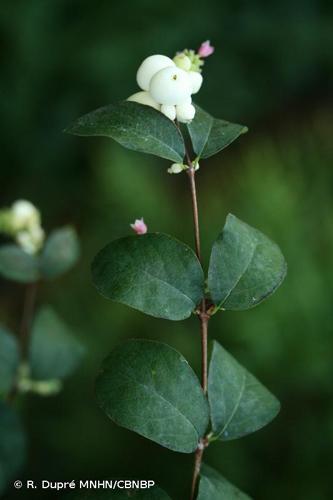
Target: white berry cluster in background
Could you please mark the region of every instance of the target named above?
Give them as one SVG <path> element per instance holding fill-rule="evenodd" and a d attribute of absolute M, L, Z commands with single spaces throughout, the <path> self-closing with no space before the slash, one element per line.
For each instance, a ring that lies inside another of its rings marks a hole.
<path fill-rule="evenodd" d="M 146 58 L 139 67 L 136 77 L 137 83 L 142 90 L 130 96 L 128 100 L 152 107 L 161 112 L 171 120 L 177 120 L 182 123 L 188 123 L 195 117 L 195 108 L 192 103 L 192 95 L 197 93 L 200 90 L 203 80 L 201 72 L 204 58 L 212 54 L 214 49 L 208 40 L 202 44 L 197 52 L 188 49 L 176 54 L 173 60 L 166 56 L 162 55 L 153 55 Z"/>
<path fill-rule="evenodd" d="M 26 200 L 18 200 L 8 209 L 4 209 L 0 211 L 0 232 L 14 238 L 20 247 L 26 252 L 30 254 L 34 254 L 38 252 L 44 244 L 45 234 L 41 226 L 41 218 L 39 210 L 30 202 Z"/>

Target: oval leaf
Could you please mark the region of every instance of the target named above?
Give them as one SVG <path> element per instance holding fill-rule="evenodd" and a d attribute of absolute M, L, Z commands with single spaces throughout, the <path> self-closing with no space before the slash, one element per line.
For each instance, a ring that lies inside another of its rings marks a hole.
<path fill-rule="evenodd" d="M 26 448 L 25 435 L 19 419 L 12 409 L 0 402 L 0 496 L 4 492 L 9 484 L 15 477 L 16 480 L 25 459 Z"/>
<path fill-rule="evenodd" d="M 151 154 L 176 162 L 182 162 L 185 153 L 184 142 L 180 132 L 172 121 L 158 111 L 148 106 L 128 101 L 123 101 L 116 104 L 100 108 L 81 117 L 68 128 L 66 132 L 77 135 L 86 136 L 104 136 L 112 138 L 128 149 Z"/>
<path fill-rule="evenodd" d="M 10 390 L 13 384 L 19 364 L 20 356 L 18 345 L 17 341 L 14 335 L 9 332 L 1 327 L 0 328 L 0 397 L 6 395 Z"/>
<path fill-rule="evenodd" d="M 228 481 L 216 471 L 207 465 L 203 464 L 200 475 L 199 492 L 196 500 L 251 500 L 249 496 L 242 492 Z"/>
<path fill-rule="evenodd" d="M 273 293 L 283 281 L 287 268 L 285 260 L 278 246 L 262 233 L 243 222 L 233 215 L 229 213 L 223 231 L 213 245 L 208 274 L 208 285 L 213 301 L 217 306 L 227 310 L 242 310 L 250 308 L 258 304 Z"/>
<path fill-rule="evenodd" d="M 130 340 L 116 348 L 104 362 L 99 376 L 96 383 L 96 392 L 99 405 L 114 422 L 166 447 L 172 450 L 187 453 L 193 452 L 197 447 L 199 440 L 204 434 L 208 424 L 208 406 L 197 377 L 182 355 L 172 348 L 164 344 L 152 341 L 142 340 Z"/>
<path fill-rule="evenodd" d="M 41 257 L 41 271 L 44 278 L 54 278 L 68 271 L 78 260 L 80 251 L 78 238 L 75 230 L 70 227 L 63 227 L 52 232 L 46 242 Z"/>
<path fill-rule="evenodd" d="M 228 122 L 224 120 L 214 118 L 200 107 L 196 106 L 196 111 L 195 118 L 187 125 L 191 139 L 194 151 L 198 157 L 207 158 L 217 153 L 229 145 L 241 135 L 248 131 L 247 127 L 240 125 Z"/>
<path fill-rule="evenodd" d="M 66 378 L 74 372 L 82 358 L 84 350 L 82 346 L 74 336 L 67 326 L 50 307 L 45 307 L 38 312 L 33 325 L 30 345 L 29 358 L 32 379 L 39 380 L 45 380 Z"/>
<path fill-rule="evenodd" d="M 0 246 L 0 275 L 11 280 L 24 283 L 31 283 L 36 281 L 40 278 L 39 261 L 38 257 L 27 253 L 20 248 L 20 247 L 13 244 L 9 244 Z"/>
<path fill-rule="evenodd" d="M 251 374 L 234 359 L 218 342 L 214 341 L 212 354 L 209 368 L 208 387 L 208 396 L 210 408 L 213 434 L 222 441 L 236 439 L 256 431 L 269 423 L 279 413 L 280 405 L 277 399 Z"/>
<path fill-rule="evenodd" d="M 93 282 L 101 294 L 113 300 L 130 306 L 152 316 L 173 320 L 181 320 L 188 317 L 203 297 L 204 279 L 202 268 L 196 256 L 191 248 L 177 240 L 167 235 L 158 233 L 150 233 L 145 235 L 125 237 L 114 241 L 105 247 L 95 258 L 92 265 Z"/>

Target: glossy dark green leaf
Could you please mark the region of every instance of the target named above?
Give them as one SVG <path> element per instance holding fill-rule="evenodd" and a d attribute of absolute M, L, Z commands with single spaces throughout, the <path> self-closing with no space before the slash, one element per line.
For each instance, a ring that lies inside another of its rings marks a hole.
<path fill-rule="evenodd" d="M 242 492 L 228 481 L 216 471 L 207 465 L 203 464 L 200 475 L 199 489 L 198 493 L 197 500 L 251 500 L 249 496 Z"/>
<path fill-rule="evenodd" d="M 155 486 L 148 489 L 136 490 L 121 490 L 123 489 L 110 490 L 84 491 L 76 492 L 70 495 L 66 495 L 63 499 L 74 500 L 143 500 L 170 500 L 170 497 L 161 489 Z M 114 479 L 111 481 L 115 481 Z"/>
<path fill-rule="evenodd" d="M 45 307 L 39 311 L 34 322 L 32 331 L 29 356 L 31 372 L 31 377 L 36 380 L 44 380 L 65 378 L 74 372 L 81 360 L 84 352 L 83 348 L 67 326 L 51 308 Z"/>
<path fill-rule="evenodd" d="M 54 278 L 66 272 L 73 267 L 79 258 L 80 250 L 79 243 L 76 232 L 72 227 L 63 227 L 52 232 L 46 241 L 41 257 L 41 271 L 44 278 Z"/>
<path fill-rule="evenodd" d="M 191 248 L 168 235 L 157 233 L 151 233 L 140 236 L 130 236 L 113 241 L 97 254 L 92 265 L 93 282 L 101 294 L 113 300 L 130 306 L 152 316 L 175 320 L 181 320 L 188 317 L 203 297 L 204 281 L 203 271 L 196 256 Z"/>
<path fill-rule="evenodd" d="M 19 364 L 20 356 L 18 345 L 16 337 L 5 329 L 0 326 L 0 397 L 6 395 L 10 390 L 13 384 Z"/>
<path fill-rule="evenodd" d="M 151 154 L 177 162 L 182 162 L 185 153 L 184 144 L 182 137 L 174 123 L 158 111 L 150 107 L 133 102 L 123 101 L 96 110 L 83 116 L 74 122 L 66 131 L 72 134 L 84 136 L 106 136 L 112 138 L 127 148 L 137 151 Z"/>
<path fill-rule="evenodd" d="M 12 244 L 8 244 L 0 246 L 0 275 L 11 280 L 24 283 L 29 283 L 37 281 L 40 277 L 39 264 L 39 260 L 37 256 L 31 255 L 22 250 L 19 246 Z"/>
<path fill-rule="evenodd" d="M 280 407 L 278 400 L 250 373 L 233 358 L 218 342 L 214 341 L 212 354 L 210 362 L 208 382 L 208 397 L 209 401 L 213 434 L 221 440 L 225 441 L 239 438 L 256 431 L 268 424 L 278 414 Z"/>
<path fill-rule="evenodd" d="M 25 459 L 26 451 L 26 444 L 25 435 L 20 421 L 16 413 L 11 408 L 0 402 L 0 496 L 10 484 L 13 479 L 17 479 Z"/>
<path fill-rule="evenodd" d="M 208 286 L 214 303 L 223 309 L 230 310 L 242 310 L 250 308 L 258 304 L 272 294 L 282 282 L 286 274 L 286 262 L 278 246 L 262 233 L 243 222 L 233 215 L 229 214 L 222 232 L 214 244 L 210 260 L 208 279 Z"/>
<path fill-rule="evenodd" d="M 191 139 L 194 151 L 198 157 L 207 158 L 217 153 L 229 145 L 241 135 L 247 132 L 247 127 L 240 125 L 228 122 L 224 120 L 214 118 L 200 107 L 196 106 L 196 114 L 192 122 L 187 125 Z"/>
<path fill-rule="evenodd" d="M 158 342 L 143 340 L 130 340 L 116 348 L 104 362 L 96 383 L 96 392 L 99 405 L 114 422 L 166 447 L 175 451 L 190 453 L 195 450 L 208 425 L 208 406 L 197 377 L 187 362 L 181 354 L 169 346 Z"/>

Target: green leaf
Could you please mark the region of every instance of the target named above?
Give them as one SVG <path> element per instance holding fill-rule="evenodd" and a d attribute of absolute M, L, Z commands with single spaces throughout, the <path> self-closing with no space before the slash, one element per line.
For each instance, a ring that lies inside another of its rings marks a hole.
<path fill-rule="evenodd" d="M 13 244 L 8 244 L 0 246 L 0 275 L 8 279 L 24 283 L 29 283 L 37 281 L 40 277 L 39 266 L 39 259 L 35 255 L 31 255 L 22 250 L 21 248 Z"/>
<path fill-rule="evenodd" d="M 10 390 L 13 384 L 19 364 L 20 356 L 18 345 L 15 336 L 0 326 L 0 397 L 6 395 Z"/>
<path fill-rule="evenodd" d="M 46 278 L 54 278 L 66 272 L 71 268 L 72 268 L 79 258 L 80 250 L 79 243 L 76 232 L 72 227 L 63 227 L 52 232 L 46 242 L 41 257 L 41 269 L 42 275 Z"/>
<path fill-rule="evenodd" d="M 242 492 L 228 481 L 216 471 L 207 465 L 203 464 L 200 475 L 199 490 L 197 500 L 251 500 L 249 496 Z"/>
<path fill-rule="evenodd" d="M 92 268 L 93 281 L 96 287 L 102 295 L 113 300 L 127 305 L 153 316 L 173 320 L 181 320 L 188 317 L 203 297 L 204 281 L 203 271 L 196 256 L 191 248 L 170 236 L 159 233 L 150 233 L 145 235 L 125 237 L 112 242 L 99 252 L 93 261 Z"/>
<path fill-rule="evenodd" d="M 213 300 L 216 305 L 226 310 L 243 310 L 253 307 L 271 295 L 279 286 L 285 277 L 287 268 L 285 260 L 278 246 L 262 233 L 243 222 L 233 215 L 229 213 L 223 231 L 213 245 L 208 274 L 208 286 Z"/>
<path fill-rule="evenodd" d="M 270 422 L 279 413 L 280 405 L 277 399 L 251 374 L 234 359 L 218 342 L 214 341 L 212 354 L 210 362 L 208 382 L 208 397 L 209 401 L 213 435 L 223 441 L 236 439 L 259 430 Z"/>
<path fill-rule="evenodd" d="M 130 499 L 139 500 L 170 500 L 170 497 L 161 489 L 155 486 L 145 490 L 121 490 L 123 489 L 114 490 L 84 491 L 76 492 L 70 495 L 66 495 L 63 499 L 74 500 L 126 500 Z"/>
<path fill-rule="evenodd" d="M 166 447 L 172 450 L 187 453 L 193 452 L 197 447 L 199 440 L 205 433 L 208 423 L 208 406 L 197 377 L 182 355 L 171 347 L 158 342 L 143 340 L 130 340 L 116 348 L 104 362 L 96 383 L 96 393 L 99 405 L 114 422 Z"/>
<path fill-rule="evenodd" d="M 31 377 L 36 380 L 45 380 L 66 378 L 74 372 L 82 358 L 84 350 L 82 346 L 74 336 L 67 326 L 50 307 L 45 307 L 39 311 L 34 321 L 31 338 L 29 357 L 31 372 Z"/>
<path fill-rule="evenodd" d="M 198 157 L 207 158 L 217 153 L 229 145 L 241 135 L 248 131 L 247 127 L 222 120 L 213 117 L 198 106 L 196 106 L 196 112 L 195 117 L 192 122 L 187 125 L 191 139 L 194 151 Z"/>
<path fill-rule="evenodd" d="M 104 136 L 112 138 L 128 149 L 151 154 L 176 162 L 182 162 L 185 152 L 183 139 L 179 131 L 173 122 L 158 111 L 148 106 L 128 101 L 123 101 L 96 110 L 83 116 L 73 123 L 66 131 L 72 134 L 84 136 Z"/>
<path fill-rule="evenodd" d="M 19 419 L 15 412 L 11 408 L 0 402 L 0 495 L 2 495 L 11 481 L 15 478 L 16 480 L 25 460 L 26 450 L 26 446 L 25 435 Z"/>
<path fill-rule="evenodd" d="M 127 500 L 131 499 L 138 500 L 170 500 L 170 497 L 161 489 L 155 486 L 146 490 L 111 490 L 89 491 L 83 492 L 82 490 L 71 495 L 67 495 L 64 499 L 73 500 Z"/>

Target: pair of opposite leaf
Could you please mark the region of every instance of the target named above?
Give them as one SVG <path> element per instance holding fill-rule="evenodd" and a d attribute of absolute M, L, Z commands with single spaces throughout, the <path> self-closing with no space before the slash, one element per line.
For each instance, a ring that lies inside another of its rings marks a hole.
<path fill-rule="evenodd" d="M 93 282 L 101 294 L 108 298 L 127 305 L 153 316 L 173 320 L 181 320 L 190 316 L 204 297 L 205 276 L 200 263 L 192 249 L 183 243 L 172 237 L 161 233 L 150 233 L 140 236 L 130 236 L 113 241 L 98 253 L 92 264 Z M 211 299 L 216 309 L 237 310 L 247 309 L 256 305 L 273 293 L 283 280 L 286 272 L 286 264 L 279 247 L 263 234 L 230 214 L 227 218 L 223 231 L 213 245 L 208 272 L 208 287 Z"/>
<path fill-rule="evenodd" d="M 185 142 L 182 134 L 175 124 L 161 113 L 148 106 L 134 102 L 123 101 L 100 108 L 79 118 L 64 131 L 68 133 L 81 136 L 101 136 L 110 137 L 128 149 L 153 155 L 170 160 L 175 163 L 183 163 L 185 155 Z M 220 119 L 215 118 L 195 104 L 196 111 L 195 118 L 186 125 L 197 161 L 201 158 L 209 158 L 225 148 L 247 131 L 247 127 Z"/>
<path fill-rule="evenodd" d="M 197 449 L 200 439 L 209 434 L 209 440 L 233 440 L 254 432 L 266 425 L 277 415 L 280 407 L 276 398 L 251 374 L 234 359 L 218 342 L 214 341 L 210 361 L 208 383 L 208 400 L 204 394 L 197 376 L 183 356 L 170 346 L 156 341 L 134 339 L 129 340 L 115 348 L 104 362 L 96 383 L 96 393 L 99 404 L 105 412 L 115 423 L 138 433 L 174 451 L 192 453 Z"/>
<path fill-rule="evenodd" d="M 67 226 L 53 230 L 47 238 L 43 247 L 38 253 L 34 254 L 28 253 L 17 245 L 11 243 L 5 244 L 0 246 L 0 275 L 7 279 L 23 283 L 33 283 L 42 280 L 50 280 L 58 277 L 70 270 L 78 260 L 80 253 L 79 241 L 75 230 L 71 226 Z"/>
<path fill-rule="evenodd" d="M 256 431 L 268 424 L 278 414 L 280 406 L 278 400 L 251 374 L 234 359 L 218 342 L 214 341 L 210 361 L 208 383 L 208 399 L 204 394 L 197 376 L 181 354 L 169 346 L 159 342 L 144 340 L 129 340 L 114 349 L 102 365 L 96 384 L 96 394 L 99 405 L 114 422 L 176 452 L 193 453 L 197 448 L 201 438 L 207 436 L 210 441 L 217 440 L 226 441 L 240 438 Z M 213 469 L 204 466 L 201 471 L 197 500 L 209 500 L 221 498 L 227 500 L 250 499 Z M 169 498 L 162 495 L 155 498 Z"/>

